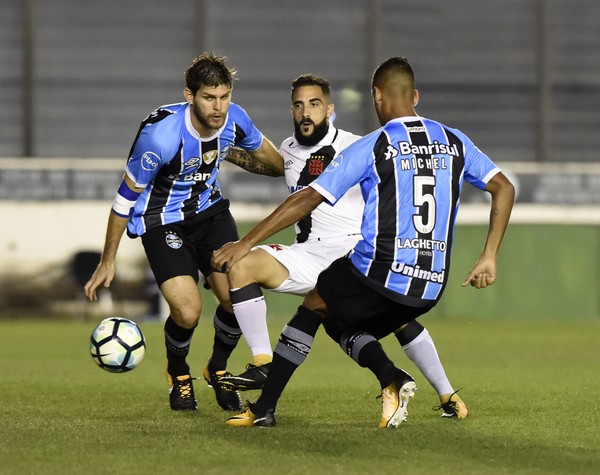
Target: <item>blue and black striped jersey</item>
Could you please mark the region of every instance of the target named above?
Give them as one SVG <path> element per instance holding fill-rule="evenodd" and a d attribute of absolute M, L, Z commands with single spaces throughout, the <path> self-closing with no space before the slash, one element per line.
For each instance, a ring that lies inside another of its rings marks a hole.
<path fill-rule="evenodd" d="M 139 236 L 152 227 L 181 221 L 202 212 L 210 213 L 209 208 L 217 203 L 228 204 L 223 198 L 217 178 L 220 164 L 230 147 L 237 146 L 250 151 L 259 149 L 263 140 L 261 132 L 255 127 L 247 113 L 238 105 L 231 103 L 224 126 L 212 137 L 202 139 L 192 125 L 189 106 L 187 102 L 162 106 L 151 113 L 142 123 L 130 151 L 126 172 L 138 187 L 145 187 L 133 208 L 128 225 L 128 233 L 132 236 Z"/>
<path fill-rule="evenodd" d="M 348 189 L 359 182 L 365 202 L 361 231 L 362 237 L 349 257 L 365 284 L 399 302 L 416 307 L 431 307 L 439 300 L 447 282 L 455 219 L 458 211 L 460 191 L 464 180 L 483 190 L 488 182 L 499 171 L 498 167 L 461 132 L 447 127 L 438 122 L 420 117 L 405 117 L 391 120 L 383 127 L 357 141 L 339 154 L 324 172 L 311 184 L 330 204 L 334 204 Z"/>

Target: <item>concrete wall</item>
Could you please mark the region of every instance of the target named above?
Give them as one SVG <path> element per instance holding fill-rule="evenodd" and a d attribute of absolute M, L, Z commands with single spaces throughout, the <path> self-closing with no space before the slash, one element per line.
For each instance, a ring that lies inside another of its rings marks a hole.
<path fill-rule="evenodd" d="M 24 272 L 35 271 L 48 265 L 65 262 L 76 252 L 82 250 L 101 250 L 104 243 L 106 224 L 111 205 L 109 201 L 0 201 L 0 215 L 4 224 L 0 233 L 0 272 Z M 600 224 L 600 207 L 588 206 L 575 207 L 565 206 L 555 206 L 517 205 L 513 213 L 511 223 L 529 223 Z M 232 212 L 238 223 L 257 222 L 268 214 L 276 205 L 272 204 L 264 205 L 233 203 Z M 123 236 L 117 259 L 125 265 L 133 264 L 145 259 L 143 248 L 139 239 L 133 240 Z M 457 223 L 470 225 L 486 223 L 489 211 L 487 203 L 479 205 L 462 205 Z"/>
<path fill-rule="evenodd" d="M 470 205 L 461 207 L 453 254 L 453 265 L 445 296 L 433 314 L 441 318 L 457 316 L 473 318 L 600 318 L 600 207 L 544 207 L 520 205 L 516 207 L 502 248 L 497 284 L 481 292 L 459 286 L 477 258 L 485 237 L 488 205 Z M 38 272 L 51 266 L 65 265 L 76 251 L 102 249 L 110 202 L 18 202 L 0 201 L 0 212 L 5 224 L 0 235 L 0 273 L 5 275 Z M 145 268 L 145 257 L 140 240 L 123 237 L 118 256 L 118 276 L 124 280 L 141 278 Z M 238 205 L 231 208 L 243 235 L 273 207 Z M 293 240 L 293 232 L 288 229 L 269 241 L 289 243 Z"/>
<path fill-rule="evenodd" d="M 106 201 L 49 201 L 45 202 L 31 201 L 18 202 L 14 201 L 0 201 L 0 214 L 4 223 L 0 235 L 0 273 L 20 273 L 35 272 L 50 265 L 60 265 L 67 262 L 77 251 L 101 251 L 104 243 L 106 226 L 111 204 Z M 133 272 L 137 275 L 140 262 L 146 261 L 141 239 L 133 239 L 123 236 L 116 260 L 122 277 L 128 278 L 127 272 Z M 274 206 L 238 205 L 231 209 L 240 221 L 258 221 L 271 210 Z"/>

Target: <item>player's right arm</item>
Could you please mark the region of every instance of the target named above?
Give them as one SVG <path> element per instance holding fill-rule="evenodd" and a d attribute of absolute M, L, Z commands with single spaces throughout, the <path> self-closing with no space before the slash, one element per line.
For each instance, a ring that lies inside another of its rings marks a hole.
<path fill-rule="evenodd" d="M 125 174 L 116 196 L 109 216 L 104 246 L 100 261 L 93 275 L 84 287 L 85 296 L 90 300 L 97 300 L 97 290 L 99 286 L 109 287 L 115 275 L 115 263 L 117 251 L 123 234 L 127 226 L 129 218 L 129 212 L 143 188 L 137 188 L 132 180 Z"/>
<path fill-rule="evenodd" d="M 515 190 L 513 185 L 503 173 L 499 172 L 487 183 L 485 190 L 491 194 L 492 198 L 488 231 L 484 247 L 478 260 L 466 279 L 462 284 L 463 287 L 469 285 L 478 289 L 481 289 L 493 284 L 496 279 L 496 262 L 502 240 L 507 227 L 514 202 L 515 194 Z"/>
<path fill-rule="evenodd" d="M 219 272 L 227 272 L 238 261 L 247 255 L 255 245 L 268 238 L 277 232 L 295 223 L 312 211 L 325 200 L 317 190 L 307 187 L 289 196 L 268 216 L 239 241 L 227 243 L 213 253 L 212 260 L 212 267 Z"/>

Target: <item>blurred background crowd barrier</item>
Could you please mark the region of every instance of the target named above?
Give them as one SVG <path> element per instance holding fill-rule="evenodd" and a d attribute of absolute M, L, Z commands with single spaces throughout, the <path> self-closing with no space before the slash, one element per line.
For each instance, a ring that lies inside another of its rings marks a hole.
<path fill-rule="evenodd" d="M 421 99 L 417 112 L 462 130 L 513 178 L 519 191 L 513 222 L 520 229 L 507 237 L 508 273 L 513 283 L 511 302 L 482 301 L 486 311 L 500 314 L 518 302 L 539 300 L 543 314 L 566 312 L 600 317 L 600 297 L 588 289 L 600 287 L 600 159 L 600 3 L 595 0 L 418 0 L 307 0 L 303 2 L 224 0 L 129 0 L 125 2 L 65 0 L 0 0 L 0 212 L 4 218 L 0 238 L 0 316 L 14 314 L 15 302 L 36 302 L 24 289 L 29 286 L 38 290 L 49 282 L 51 296 L 73 296 L 78 285 L 70 267 L 78 252 L 98 252 L 102 246 L 107 215 L 131 144 L 141 120 L 157 106 L 182 100 L 183 74 L 193 57 L 204 50 L 226 55 L 238 72 L 233 99 L 247 110 L 256 124 L 277 145 L 291 134 L 290 81 L 307 71 L 327 77 L 332 83 L 337 126 L 361 135 L 378 127 L 372 108 L 369 85 L 373 68 L 390 55 L 407 56 L 415 68 Z M 255 176 L 224 165 L 220 180 L 238 221 L 257 221 L 287 195 L 283 180 Z M 121 246 L 119 274 L 124 295 L 134 295 L 148 282 L 141 243 L 124 238 Z M 487 219 L 486 196 L 465 186 L 459 227 L 484 225 Z M 62 293 L 56 281 L 69 274 L 72 286 Z M 539 273 L 535 290 L 528 281 L 533 265 Z M 549 294 L 566 303 L 558 307 Z M 447 313 L 465 312 L 456 306 Z"/>

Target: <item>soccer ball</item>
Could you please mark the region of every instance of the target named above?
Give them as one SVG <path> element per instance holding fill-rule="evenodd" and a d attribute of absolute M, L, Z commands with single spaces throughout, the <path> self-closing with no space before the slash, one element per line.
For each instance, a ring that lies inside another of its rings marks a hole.
<path fill-rule="evenodd" d="M 109 372 L 120 373 L 129 371 L 135 368 L 142 360 L 145 354 L 145 339 L 139 327 L 132 321 L 124 318 L 112 317 L 103 320 L 96 327 L 92 333 L 90 340 L 90 352 L 93 359 L 101 368 Z"/>

